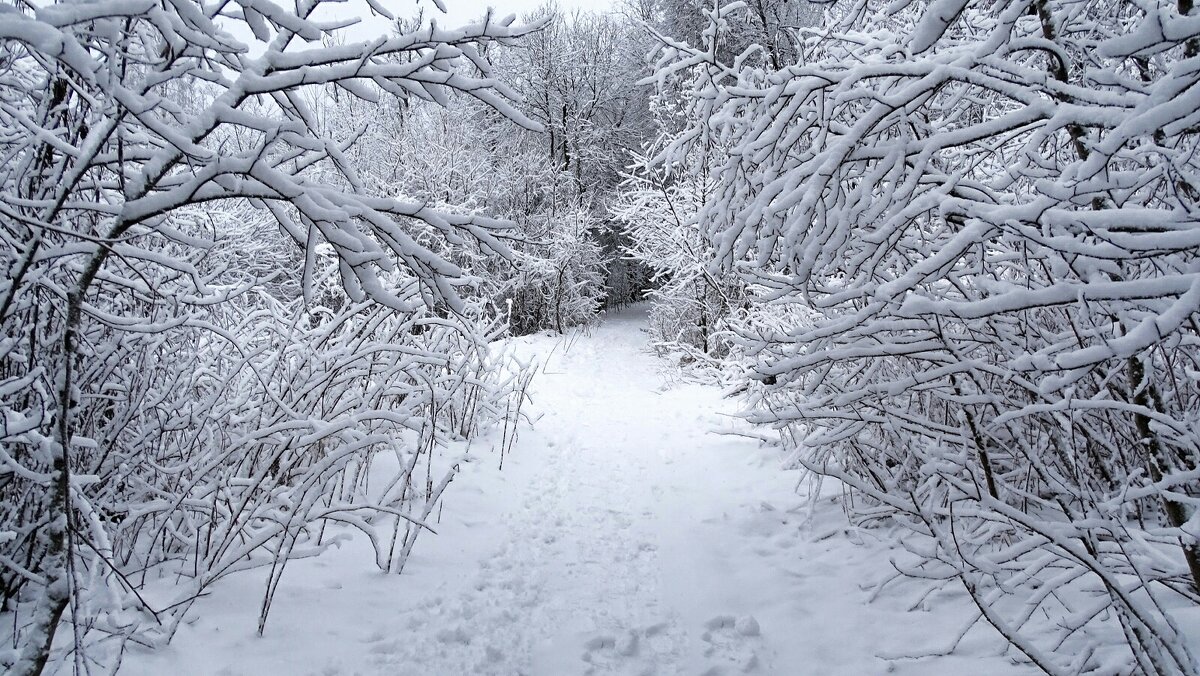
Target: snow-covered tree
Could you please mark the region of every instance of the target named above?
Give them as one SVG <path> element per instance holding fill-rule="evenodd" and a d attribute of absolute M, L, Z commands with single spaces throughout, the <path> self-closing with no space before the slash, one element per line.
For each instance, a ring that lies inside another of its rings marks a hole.
<path fill-rule="evenodd" d="M 661 63 L 673 63 L 676 58 L 693 51 L 686 40 L 668 33 L 695 18 L 706 19 L 708 28 L 697 30 L 693 38 L 708 45 L 708 50 L 698 61 L 693 54 L 688 67 L 669 66 L 643 82 L 656 85 L 650 104 L 656 135 L 640 152 L 632 154 L 632 163 L 611 212 L 623 224 L 624 254 L 651 272 L 651 331 L 661 352 L 681 364 L 695 365 L 687 370 L 723 378 L 725 363 L 734 361 L 729 320 L 748 308 L 746 282 L 716 269 L 717 253 L 699 215 L 715 184 L 713 169 L 727 159 L 730 145 L 707 128 L 718 86 L 730 72 L 715 65 L 730 32 L 735 32 L 730 8 L 706 15 L 696 6 L 659 8 L 648 4 L 644 24 L 650 36 L 666 49 Z M 764 64 L 764 50 L 751 49 L 750 54 Z"/>
<path fill-rule="evenodd" d="M 508 255 L 502 237 L 512 226 L 474 213 L 456 214 L 380 190 L 364 181 L 356 145 L 366 127 L 347 129 L 317 115 L 326 91 L 374 106 L 391 99 L 451 102 L 451 91 L 470 96 L 520 125 L 537 126 L 513 108 L 479 46 L 514 39 L 532 30 L 490 20 L 454 31 L 425 26 L 364 43 L 338 43 L 339 22 L 320 20 L 319 0 L 284 9 L 272 2 L 113 1 L 0 8 L 0 237 L 0 327 L 0 592 L 14 629 L 2 662 L 12 674 L 38 674 L 51 662 L 69 661 L 78 674 L 118 657 L 125 641 L 166 641 L 191 601 L 220 576 L 256 565 L 270 569 L 261 622 L 286 561 L 328 547 L 327 523 L 347 523 L 369 534 L 382 568 L 397 570 L 453 471 L 432 452 L 446 435 L 464 435 L 503 409 L 504 390 L 485 344 L 496 328 L 468 291 L 477 280 L 444 253 L 469 242 L 492 255 Z M 188 579 L 175 602 L 157 608 L 139 592 L 163 575 Z M 387 451 L 395 468 L 384 486 L 368 485 L 375 456 Z M 429 480 L 418 483 L 417 467 L 427 467 Z"/>
<path fill-rule="evenodd" d="M 495 51 L 496 68 L 510 79 L 525 101 L 523 110 L 547 130 L 531 143 L 539 166 L 552 168 L 571 178 L 566 192 L 557 187 L 551 197 L 561 208 L 572 209 L 579 205 L 591 211 L 592 238 L 600 243 L 607 268 L 605 303 L 620 304 L 636 299 L 645 285 L 644 271 L 620 256 L 620 233 L 608 212 L 630 154 L 638 150 L 652 130 L 647 100 L 649 91 L 637 82 L 650 71 L 644 55 L 649 47 L 646 35 L 638 23 L 620 15 L 564 10 L 549 2 L 527 19 L 550 17 L 550 25 L 513 48 Z"/>
<path fill-rule="evenodd" d="M 478 280 L 469 293 L 492 304 L 494 313 L 505 318 L 512 332 L 519 335 L 546 329 L 561 330 L 594 318 L 605 295 L 605 259 L 595 236 L 598 226 L 585 199 L 578 193 L 574 174 L 545 160 L 542 135 L 522 128 L 485 105 L 462 100 L 450 108 L 419 103 L 400 110 L 374 110 L 376 122 L 365 144 L 371 148 L 363 179 L 383 190 L 403 194 L 440 208 L 453 207 L 461 212 L 498 215 L 510 219 L 516 227 L 503 235 L 512 255 L 498 258 L 477 243 L 465 242 L 447 248 L 443 256 L 473 273 Z"/>
<path fill-rule="evenodd" d="M 497 56 L 497 68 L 508 74 L 522 97 L 528 114 L 545 128 L 547 135 L 539 140 L 545 158 L 575 177 L 577 190 L 584 194 L 608 191 L 616 186 L 629 152 L 638 149 L 649 123 L 644 90 L 636 84 L 647 69 L 639 46 L 645 42 L 637 25 L 616 15 L 577 11 L 567 13 L 550 3 L 529 18 L 553 17 L 548 27 Z"/>
<path fill-rule="evenodd" d="M 747 305 L 744 284 L 735 276 L 721 274 L 713 269 L 716 258 L 715 250 L 703 231 L 698 216 L 708 192 L 714 187 L 708 166 L 716 150 L 709 148 L 667 168 L 644 155 L 638 155 L 611 211 L 623 223 L 624 253 L 650 271 L 653 286 L 647 295 L 651 299 L 650 328 L 660 352 L 680 364 L 693 364 L 700 369 L 714 367 L 720 373 L 722 362 L 730 359 L 731 339 L 729 320 Z"/>
<path fill-rule="evenodd" d="M 1195 674 L 1200 670 L 1172 610 L 1200 601 L 1196 515 L 1200 504 L 1197 371 L 1200 307 L 1194 222 L 1200 212 L 1197 151 L 1200 98 L 1200 25 L 1189 2 L 1091 3 L 1076 0 L 863 2 L 832 5 L 821 28 L 799 30 L 795 62 L 775 71 L 756 45 L 724 61 L 716 50 L 669 44 L 663 76 L 699 67 L 711 74 L 697 102 L 708 110 L 674 146 L 674 157 L 685 156 L 711 134 L 732 144 L 698 217 L 721 261 L 756 287 L 760 319 L 743 325 L 740 339 L 754 357 L 751 418 L 780 428 L 808 468 L 860 492 L 858 519 L 897 524 L 920 563 L 901 572 L 939 584 L 955 582 L 978 604 L 979 616 L 1045 673 Z M 715 33 L 744 7 L 739 3 L 711 13 Z"/>

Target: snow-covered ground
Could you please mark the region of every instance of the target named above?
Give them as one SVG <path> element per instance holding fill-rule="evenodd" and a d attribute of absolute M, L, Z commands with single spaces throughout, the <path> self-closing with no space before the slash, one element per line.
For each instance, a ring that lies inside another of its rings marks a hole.
<path fill-rule="evenodd" d="M 228 580 L 193 609 L 195 619 L 166 650 L 128 655 L 122 674 L 391 674 L 450 675 L 691 674 L 750 673 L 821 676 L 882 674 L 1035 674 L 1002 654 L 1002 642 L 986 627 L 972 629 L 953 656 L 894 659 L 942 651 L 974 611 L 966 597 L 949 591 L 919 602 L 910 594 L 889 592 L 869 603 L 869 583 L 889 574 L 891 552 L 868 533 L 847 532 L 840 509 L 829 500 L 820 504 L 811 519 L 795 472 L 781 471 L 782 456 L 743 433 L 749 430 L 733 416 L 738 405 L 715 388 L 678 382 L 646 348 L 644 311 L 636 308 L 612 316 L 585 335 L 524 337 L 511 342 L 518 356 L 541 360 L 530 410 L 537 424 L 523 429 L 502 470 L 490 443 L 479 445 L 448 492 L 435 535 L 422 538 L 403 576 L 386 576 L 373 568 L 366 546 L 350 545 L 321 557 L 289 565 L 263 638 L 254 635 L 262 585 L 254 574 Z"/>

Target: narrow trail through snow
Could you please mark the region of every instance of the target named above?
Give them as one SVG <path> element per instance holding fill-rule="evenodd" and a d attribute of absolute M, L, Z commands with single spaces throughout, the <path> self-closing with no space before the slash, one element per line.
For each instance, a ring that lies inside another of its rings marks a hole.
<path fill-rule="evenodd" d="M 518 346 L 544 361 L 533 390 L 534 429 L 521 432 L 506 471 L 522 474 L 519 492 L 502 518 L 501 544 L 468 572 L 469 583 L 428 605 L 447 624 L 435 633 L 437 640 L 405 655 L 395 664 L 421 664 L 424 673 L 566 674 L 579 673 L 653 674 L 738 672 L 757 669 L 771 671 L 773 655 L 748 607 L 762 581 L 733 563 L 738 543 L 702 536 L 705 525 L 721 521 L 747 497 L 726 470 L 727 455 L 753 441 L 713 433 L 732 424 L 716 389 L 691 386 L 664 388 L 660 362 L 646 351 L 645 316 L 636 311 L 619 314 L 589 333 L 550 343 L 543 336 Z"/>
<path fill-rule="evenodd" d="M 567 676 L 576 674 L 707 675 L 744 673 L 823 676 L 884 674 L 1029 674 L 998 653 L 994 638 L 969 636 L 953 657 L 889 659 L 948 643 L 970 612 L 967 602 L 950 600 L 931 613 L 900 596 L 869 603 L 864 584 L 891 572 L 886 549 L 843 528 L 845 521 L 831 504 L 817 523 L 806 519 L 805 499 L 796 492 L 797 473 L 782 471 L 779 452 L 760 445 L 734 415 L 738 404 L 713 387 L 678 382 L 648 348 L 643 307 L 615 314 L 587 333 L 565 338 L 543 335 L 514 339 L 511 347 L 520 358 L 540 362 L 529 411 L 536 424 L 523 428 L 501 472 L 497 451 L 477 447 L 448 492 L 435 535 L 422 538 L 403 576 L 388 576 L 368 570 L 369 552 L 351 547 L 290 565 L 264 638 L 253 637 L 254 581 L 226 582 L 168 649 L 133 655 L 123 673 L 288 674 Z"/>

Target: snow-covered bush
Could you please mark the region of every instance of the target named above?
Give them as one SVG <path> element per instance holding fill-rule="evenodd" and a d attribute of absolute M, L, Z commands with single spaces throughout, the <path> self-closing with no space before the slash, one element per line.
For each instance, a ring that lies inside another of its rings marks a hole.
<path fill-rule="evenodd" d="M 724 267 L 762 290 L 739 339 L 755 362 L 750 392 L 751 418 L 779 429 L 812 471 L 841 480 L 858 494 L 857 519 L 899 526 L 900 539 L 922 562 L 901 572 L 936 586 L 957 585 L 1022 656 L 1050 674 L 1200 673 L 1175 614 L 1200 602 L 1197 517 L 1200 500 L 1200 377 L 1200 292 L 1193 224 L 1200 209 L 1197 114 L 1200 104 L 1200 19 L 1188 15 L 1192 4 L 1026 0 L 1020 2 L 840 3 L 829 10 L 823 28 L 799 30 L 797 62 L 772 73 L 752 48 L 726 64 L 707 51 L 669 43 L 663 75 L 702 69 L 695 125 L 675 143 L 667 159 L 686 157 L 711 135 L 732 144 L 698 217 Z M 711 35 L 719 35 L 725 19 L 713 12 Z"/>
<path fill-rule="evenodd" d="M 318 1 L 288 9 L 255 0 L 213 4 L 182 0 L 159 3 L 121 1 L 0 9 L 0 237 L 0 413 L 0 585 L 10 649 L 0 659 L 12 674 L 38 674 L 51 663 L 81 672 L 113 666 L 126 642 L 166 641 L 195 596 L 224 575 L 258 565 L 270 571 L 261 620 L 288 559 L 318 552 L 333 540 L 327 524 L 346 523 L 368 533 L 381 568 L 398 570 L 454 468 L 433 453 L 437 444 L 518 409 L 486 346 L 500 327 L 467 291 L 477 280 L 443 253 L 468 242 L 493 255 L 508 255 L 500 238 L 512 225 L 473 214 L 455 215 L 380 191 L 363 180 L 354 146 L 364 129 L 346 131 L 319 115 L 325 90 L 372 104 L 394 97 L 449 102 L 448 92 L 462 91 L 521 124 L 536 126 L 513 109 L 479 48 L 526 32 L 495 21 L 451 32 L 426 27 L 357 45 L 325 40 L 339 24 L 319 22 Z M 187 580 L 164 599 L 159 579 Z M 230 35 L 235 24 L 253 39 L 250 48 Z"/>
<path fill-rule="evenodd" d="M 501 298 L 507 307 L 506 316 L 515 333 L 528 333 L 544 328 L 551 328 L 560 333 L 573 326 L 589 323 L 597 316 L 605 296 L 605 261 L 600 246 L 593 236 L 594 221 L 588 208 L 575 206 L 563 213 L 538 214 L 526 217 L 522 228 L 526 238 L 518 256 L 520 272 L 501 288 Z"/>
<path fill-rule="evenodd" d="M 701 231 L 697 215 L 707 192 L 713 186 L 700 171 L 678 170 L 667 174 L 640 156 L 612 212 L 623 223 L 626 239 L 625 254 L 652 271 L 652 288 L 646 295 L 651 300 L 650 329 L 660 352 L 673 357 L 676 362 L 708 366 L 717 365 L 729 357 L 732 346 L 728 320 L 746 304 L 744 284 L 737 277 L 713 272 L 716 252 Z"/>
<path fill-rule="evenodd" d="M 367 179 L 385 190 L 445 208 L 498 215 L 511 219 L 517 227 L 505 234 L 505 244 L 514 254 L 503 258 L 491 256 L 485 247 L 468 241 L 445 250 L 444 257 L 475 273 L 477 280 L 469 295 L 491 302 L 496 314 L 505 318 L 512 333 L 520 335 L 546 329 L 561 330 L 594 319 L 605 296 L 605 256 L 595 236 L 599 227 L 590 204 L 580 197 L 575 174 L 546 160 L 543 139 L 483 105 L 462 100 L 451 108 L 419 103 L 397 110 L 376 111 L 383 119 L 370 134 Z"/>

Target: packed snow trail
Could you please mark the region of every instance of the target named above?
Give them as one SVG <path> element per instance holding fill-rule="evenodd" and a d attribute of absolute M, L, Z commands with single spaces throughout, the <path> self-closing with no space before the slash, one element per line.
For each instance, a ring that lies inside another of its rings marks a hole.
<path fill-rule="evenodd" d="M 740 673 L 814 675 L 1033 673 L 1000 656 L 995 637 L 976 628 L 953 657 L 906 659 L 948 644 L 971 612 L 965 600 L 942 599 L 934 612 L 909 611 L 913 598 L 881 598 L 869 604 L 865 584 L 891 572 L 887 552 L 869 536 L 846 532 L 844 517 L 831 505 L 813 521 L 796 489 L 797 473 L 782 471 L 779 453 L 759 443 L 734 415 L 737 405 L 716 388 L 682 383 L 647 349 L 644 309 L 620 312 L 592 330 L 563 338 L 541 334 L 510 341 L 518 356 L 541 363 L 532 394 L 533 427 L 523 429 L 501 472 L 498 451 L 479 448 L 448 493 L 436 535 L 422 538 L 403 576 L 372 573 L 366 552 L 351 549 L 291 564 L 263 638 L 253 637 L 256 590 L 253 580 L 220 589 L 168 649 L 132 656 L 129 673 L 494 675 L 562 676 L 574 674 L 685 675 Z"/>

